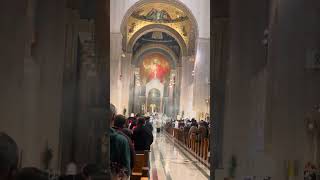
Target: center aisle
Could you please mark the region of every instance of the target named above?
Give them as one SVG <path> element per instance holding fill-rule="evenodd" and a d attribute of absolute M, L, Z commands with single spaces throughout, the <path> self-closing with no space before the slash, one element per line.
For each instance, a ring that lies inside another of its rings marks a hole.
<path fill-rule="evenodd" d="M 154 140 L 153 144 L 151 148 L 150 162 L 151 170 L 150 174 L 151 176 L 151 180 L 181 180 L 179 179 L 188 180 L 209 180 L 209 171 L 201 168 L 196 164 L 198 164 L 197 160 L 192 160 L 186 157 L 186 156 L 172 141 L 168 139 L 169 137 L 165 135 L 161 132 L 162 133 L 154 133 Z"/>

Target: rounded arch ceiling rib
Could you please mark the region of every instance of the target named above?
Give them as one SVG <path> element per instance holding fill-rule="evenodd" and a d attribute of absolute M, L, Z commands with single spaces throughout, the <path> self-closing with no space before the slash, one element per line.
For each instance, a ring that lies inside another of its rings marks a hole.
<path fill-rule="evenodd" d="M 144 30 L 149 32 L 157 30 L 158 31 L 167 31 L 166 33 L 171 34 L 171 36 L 175 38 L 178 41 L 182 51 L 182 56 L 191 56 L 195 55 L 196 43 L 198 36 L 198 25 L 196 20 L 190 9 L 185 5 L 181 2 L 177 0 L 141 0 L 132 5 L 126 13 L 122 21 L 121 26 L 121 32 L 123 36 L 123 50 L 126 52 L 131 53 L 134 43 L 144 34 Z M 144 27 L 133 34 L 128 43 L 127 35 L 128 21 L 133 12 L 142 6 L 153 3 L 163 3 L 174 6 L 184 12 L 190 20 L 192 26 L 188 35 L 190 39 L 186 45 L 184 38 L 176 30 L 162 24 L 155 23 Z M 168 29 L 170 29 L 169 33 L 168 32 Z"/>
<path fill-rule="evenodd" d="M 187 56 L 188 49 L 182 37 L 173 29 L 167 26 L 159 24 L 153 24 L 144 27 L 134 34 L 133 36 L 127 44 L 126 40 L 124 43 L 124 47 L 128 48 L 123 50 L 130 53 L 131 53 L 134 45 L 140 37 L 141 37 L 146 34 L 151 32 L 158 31 L 166 33 L 175 39 L 178 43 L 181 49 L 181 52 L 182 56 Z"/>
<path fill-rule="evenodd" d="M 145 55 L 147 55 L 153 53 L 159 53 L 165 56 L 169 62 L 171 67 L 171 68 L 175 69 L 180 62 L 179 59 L 171 49 L 164 45 L 154 44 L 149 44 L 143 47 L 134 55 L 132 63 L 134 65 L 139 66 L 139 65 L 142 61 Z"/>

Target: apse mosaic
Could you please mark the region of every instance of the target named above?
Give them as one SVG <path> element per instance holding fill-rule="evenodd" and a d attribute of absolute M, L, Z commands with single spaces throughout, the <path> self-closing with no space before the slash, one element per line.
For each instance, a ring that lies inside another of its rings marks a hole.
<path fill-rule="evenodd" d="M 177 31 L 181 36 L 184 40 L 187 45 L 189 41 L 188 35 L 191 28 L 192 27 L 190 19 L 185 12 L 178 8 L 174 6 L 168 4 L 162 3 L 149 3 L 136 9 L 131 15 L 128 20 L 127 37 L 128 42 L 135 33 L 144 27 L 148 25 L 155 24 L 161 24 L 169 27 Z"/>
<path fill-rule="evenodd" d="M 146 13 L 146 11 L 142 9 L 140 9 L 136 11 L 131 16 L 141 20 L 157 22 L 170 23 L 179 22 L 184 21 L 188 19 L 188 17 L 184 15 L 179 15 L 182 14 L 177 11 L 176 14 L 177 17 L 171 17 L 171 16 L 167 10 L 153 8 Z"/>
<path fill-rule="evenodd" d="M 169 63 L 165 57 L 162 54 L 158 53 L 155 53 L 145 56 L 140 66 L 140 72 L 141 76 L 143 79 L 144 83 L 148 83 L 150 81 L 154 79 L 159 79 L 162 83 L 166 81 L 169 77 L 171 68 Z"/>

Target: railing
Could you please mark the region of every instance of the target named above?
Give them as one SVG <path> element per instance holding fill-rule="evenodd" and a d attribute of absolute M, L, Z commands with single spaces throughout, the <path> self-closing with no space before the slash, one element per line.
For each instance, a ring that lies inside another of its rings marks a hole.
<path fill-rule="evenodd" d="M 190 135 L 190 138 L 188 132 L 184 132 L 183 129 L 181 129 L 170 127 L 165 127 L 166 132 L 170 135 L 177 140 L 187 149 L 195 156 L 200 160 L 206 165 L 209 166 L 209 146 L 210 148 L 209 140 L 208 138 L 204 138 L 199 135 Z"/>

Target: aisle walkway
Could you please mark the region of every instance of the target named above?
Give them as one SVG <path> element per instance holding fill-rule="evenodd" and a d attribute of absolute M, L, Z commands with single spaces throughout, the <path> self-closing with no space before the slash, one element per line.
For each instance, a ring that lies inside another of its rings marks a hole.
<path fill-rule="evenodd" d="M 151 169 L 151 180 L 182 180 L 180 179 L 187 180 L 209 180 L 209 170 L 203 166 L 195 159 L 191 157 L 184 151 L 176 146 L 169 138 L 169 137 L 162 133 L 154 133 L 154 142 L 151 148 L 151 163 L 150 161 Z"/>

